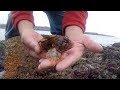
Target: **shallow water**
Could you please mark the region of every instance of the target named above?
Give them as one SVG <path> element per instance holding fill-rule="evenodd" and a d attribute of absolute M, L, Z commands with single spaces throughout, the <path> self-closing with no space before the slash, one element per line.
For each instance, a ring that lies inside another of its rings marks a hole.
<path fill-rule="evenodd" d="M 5 40 L 5 35 L 4 37 L 5 33 L 5 30 L 4 29 L 0 29 L 0 40 Z"/>
<path fill-rule="evenodd" d="M 116 37 L 105 36 L 97 35 L 88 35 L 97 42 L 103 45 L 104 46 L 108 46 L 113 44 L 116 43 L 120 42 L 120 38 Z"/>

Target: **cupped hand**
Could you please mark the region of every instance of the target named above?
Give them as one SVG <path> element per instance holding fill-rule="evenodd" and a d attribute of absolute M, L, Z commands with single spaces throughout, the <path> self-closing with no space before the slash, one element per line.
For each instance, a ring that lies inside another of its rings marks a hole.
<path fill-rule="evenodd" d="M 64 52 L 62 56 L 63 60 L 62 60 L 57 64 L 55 68 L 56 68 L 57 71 L 62 71 L 64 70 L 75 63 L 79 60 L 80 60 L 80 59 L 82 56 L 85 49 L 86 48 L 90 50 L 91 51 L 96 52 L 100 52 L 104 49 L 103 48 L 101 45 L 94 41 L 88 36 L 83 34 L 83 36 L 82 34 L 80 38 L 82 39 L 75 41 L 76 40 L 72 40 L 74 44 L 73 47 L 74 48 L 68 49 L 70 50 Z M 38 67 L 39 71 L 40 70 L 52 67 L 53 65 L 51 61 L 47 59 L 43 59 L 45 58 L 41 59 L 40 59 L 39 63 L 40 61 L 40 63 Z"/>

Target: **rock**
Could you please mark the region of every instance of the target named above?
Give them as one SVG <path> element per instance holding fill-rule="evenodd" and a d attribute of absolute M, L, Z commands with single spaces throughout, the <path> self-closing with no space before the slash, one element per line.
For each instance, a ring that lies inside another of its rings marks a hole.
<path fill-rule="evenodd" d="M 5 52 L 6 55 L 5 60 L 4 67 L 6 71 L 6 72 L 4 75 L 4 79 L 120 79 L 120 54 L 119 49 L 120 51 L 119 44 L 114 44 L 113 46 L 105 47 L 104 48 L 103 52 L 99 53 L 94 53 L 87 50 L 85 50 L 85 52 L 81 59 L 73 65 L 66 69 L 66 70 L 59 72 L 56 71 L 55 68 L 48 69 L 44 71 L 38 73 L 37 71 L 36 73 L 36 69 L 39 63 L 39 59 L 34 58 L 29 55 L 28 54 L 23 44 L 21 43 L 20 38 L 21 37 L 15 37 L 5 41 L 5 47 L 6 45 Z"/>
<path fill-rule="evenodd" d="M 3 62 L 5 58 L 5 53 L 4 49 L 5 51 L 5 46 L 3 41 L 0 41 L 0 71 L 1 73 L 4 69 Z"/>
<path fill-rule="evenodd" d="M 4 77 L 5 71 L 4 70 L 0 72 L 0 79 L 3 79 Z"/>

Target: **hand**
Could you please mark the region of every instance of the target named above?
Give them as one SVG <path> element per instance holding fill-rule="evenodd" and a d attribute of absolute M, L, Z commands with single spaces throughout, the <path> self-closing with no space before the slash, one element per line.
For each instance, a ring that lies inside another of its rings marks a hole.
<path fill-rule="evenodd" d="M 40 54 L 39 56 L 40 51 L 40 47 L 38 42 L 43 38 L 41 35 L 34 31 L 33 25 L 30 21 L 24 20 L 23 20 L 19 22 L 18 25 L 18 29 L 20 33 L 22 43 L 25 45 L 28 50 L 28 52 L 29 52 L 31 56 L 38 58 L 40 58 Z"/>
<path fill-rule="evenodd" d="M 24 44 L 27 49 L 28 53 L 32 56 L 36 58 L 39 58 L 40 60 L 40 55 L 39 54 L 41 50 L 40 49 L 39 43 L 38 43 L 43 37 L 41 35 L 34 31 L 30 31 L 26 32 L 23 32 L 25 33 L 21 35 L 21 40 L 23 44 Z"/>
<path fill-rule="evenodd" d="M 69 50 L 65 52 L 64 53 L 62 56 L 64 59 L 56 65 L 56 69 L 57 71 L 61 71 L 65 69 L 73 64 L 80 59 L 83 54 L 85 48 L 86 48 L 94 52 L 99 52 L 103 50 L 102 46 L 99 44 L 95 42 L 89 37 L 87 35 L 81 34 L 79 41 L 76 40 L 70 39 L 73 40 L 74 44 L 73 48 L 72 48 Z M 41 59 L 40 61 L 40 65 L 38 67 L 39 70 L 46 69 L 44 68 L 52 67 L 53 63 L 52 65 L 52 61 L 51 63 L 50 60 L 46 59 Z"/>

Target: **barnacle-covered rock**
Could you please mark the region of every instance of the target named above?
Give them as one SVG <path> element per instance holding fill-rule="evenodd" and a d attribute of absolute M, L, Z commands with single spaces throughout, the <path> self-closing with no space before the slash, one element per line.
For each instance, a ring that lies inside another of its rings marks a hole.
<path fill-rule="evenodd" d="M 13 79 L 20 78 L 25 79 L 32 78 L 30 79 L 35 78 L 33 79 L 37 78 L 39 78 L 37 77 L 36 76 L 36 71 L 38 67 L 39 63 L 39 59 L 37 59 L 33 57 L 32 57 L 26 52 L 27 50 L 23 44 L 22 44 L 19 36 L 16 36 L 18 37 L 14 37 L 9 39 L 5 42 L 6 49 L 5 50 L 6 57 L 5 58 L 4 66 L 5 70 L 4 78 L 7 79 Z M 40 42 L 39 42 L 41 46 L 41 47 L 46 53 L 46 57 L 50 59 L 51 57 L 51 62 L 54 62 L 55 65 L 60 59 L 62 53 L 67 50 L 71 48 L 72 46 L 72 44 L 68 38 L 64 36 L 52 35 L 48 36 L 42 36 L 45 38 Z M 39 77 L 40 78 L 40 75 Z"/>

